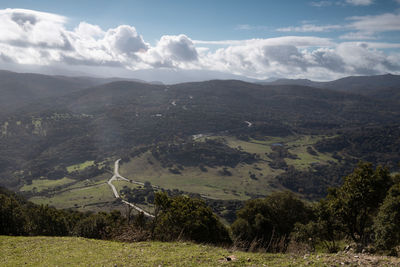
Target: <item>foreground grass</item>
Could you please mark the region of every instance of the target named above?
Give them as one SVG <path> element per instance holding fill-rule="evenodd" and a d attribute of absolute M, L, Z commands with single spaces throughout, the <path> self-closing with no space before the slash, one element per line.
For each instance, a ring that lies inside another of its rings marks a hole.
<path fill-rule="evenodd" d="M 225 265 L 234 266 L 339 266 L 343 265 L 382 266 L 399 266 L 400 260 L 396 258 L 371 256 L 364 256 L 337 254 L 301 255 L 254 253 L 239 252 L 221 248 L 184 242 L 174 242 L 170 243 L 152 242 L 125 243 L 70 237 L 16 237 L 0 236 L 0 261 L 2 266 L 123 266 L 221 266 Z M 231 261 L 225 260 L 229 256 Z"/>

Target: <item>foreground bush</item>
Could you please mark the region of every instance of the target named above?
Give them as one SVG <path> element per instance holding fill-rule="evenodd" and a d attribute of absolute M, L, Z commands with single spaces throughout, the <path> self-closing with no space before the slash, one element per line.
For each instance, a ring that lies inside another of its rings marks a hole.
<path fill-rule="evenodd" d="M 232 226 L 232 231 L 237 245 L 246 249 L 256 249 L 261 248 L 271 252 L 286 251 L 290 240 L 290 235 L 294 227 L 297 222 L 306 223 L 310 220 L 311 210 L 305 203 L 297 198 L 293 193 L 287 192 L 280 192 L 272 194 L 264 199 L 258 199 L 247 201 L 243 209 L 237 212 L 237 219 Z"/>
<path fill-rule="evenodd" d="M 154 225 L 154 237 L 164 241 L 168 241 L 180 239 L 201 242 L 218 244 L 231 243 L 228 231 L 202 199 L 193 199 L 182 195 L 174 197 L 168 197 L 166 193 L 157 193 L 155 199 L 156 208 L 157 210 Z"/>
<path fill-rule="evenodd" d="M 378 248 L 385 250 L 391 250 L 396 246 L 400 245 L 400 182 L 391 187 L 383 203 L 379 209 L 379 212 L 375 220 L 375 226 L 376 244 Z"/>

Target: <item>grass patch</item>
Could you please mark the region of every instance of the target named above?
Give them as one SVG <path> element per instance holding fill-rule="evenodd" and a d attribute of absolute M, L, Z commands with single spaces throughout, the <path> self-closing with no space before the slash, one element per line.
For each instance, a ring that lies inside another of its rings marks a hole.
<path fill-rule="evenodd" d="M 79 164 L 71 165 L 66 168 L 69 173 L 73 172 L 74 171 L 79 171 L 84 169 L 90 166 L 94 165 L 94 161 L 92 160 L 90 161 L 86 161 L 82 163 Z"/>
<path fill-rule="evenodd" d="M 148 181 L 152 184 L 167 189 L 178 189 L 184 191 L 197 193 L 219 199 L 236 199 L 245 200 L 250 198 L 250 194 L 256 194 L 267 195 L 272 189 L 269 184 L 272 178 L 282 172 L 279 170 L 271 170 L 266 162 L 261 162 L 254 164 L 239 164 L 235 169 L 227 168 L 232 174 L 232 176 L 221 176 L 222 167 L 213 168 L 207 167 L 207 172 L 203 172 L 197 167 L 184 167 L 180 174 L 173 174 L 166 168 L 162 168 L 160 163 L 152 157 L 151 152 L 147 152 L 139 157 L 132 159 L 130 162 L 122 164 L 119 171 L 123 176 L 136 181 L 143 182 Z M 257 173 L 257 181 L 250 178 L 249 172 Z"/>
<path fill-rule="evenodd" d="M 239 164 L 234 168 L 226 168 L 233 175 L 229 176 L 221 176 L 222 167 L 213 168 L 207 167 L 208 172 L 203 172 L 197 167 L 184 167 L 180 174 L 173 174 L 166 168 L 162 168 L 159 162 L 153 158 L 150 152 L 145 153 L 139 157 L 133 159 L 129 162 L 120 166 L 120 173 L 127 178 L 142 182 L 148 181 L 155 185 L 167 189 L 178 189 L 183 191 L 199 193 L 212 198 L 223 199 L 233 199 L 246 200 L 255 195 L 267 195 L 272 191 L 281 189 L 273 178 L 285 171 L 282 169 L 271 169 L 268 163 L 272 161 L 267 155 L 272 152 L 271 145 L 278 143 L 284 145 L 290 153 L 297 155 L 298 159 L 285 159 L 286 163 L 293 166 L 298 169 L 304 170 L 316 164 L 326 164 L 337 161 L 330 154 L 318 153 L 311 155 L 306 149 L 327 136 L 312 136 L 294 135 L 286 137 L 270 137 L 266 136 L 263 140 L 258 140 L 252 139 L 248 141 L 240 140 L 234 137 L 228 136 L 223 136 L 201 137 L 195 142 L 204 142 L 207 138 L 218 139 L 223 138 L 229 147 L 240 149 L 243 151 L 256 154 L 260 160 L 254 164 Z"/>
<path fill-rule="evenodd" d="M 64 178 L 56 180 L 41 179 L 35 180 L 32 181 L 32 184 L 28 185 L 24 185 L 20 190 L 21 191 L 35 191 L 39 193 L 40 192 L 46 189 L 51 189 L 60 186 L 66 185 L 74 182 L 76 181 L 70 178 L 64 177 Z"/>
<path fill-rule="evenodd" d="M 350 254 L 326 254 L 322 253 L 310 254 L 285 254 L 251 253 L 187 242 L 145 242 L 127 243 L 70 237 L 18 237 L 0 236 L 0 260 L 3 266 L 127 266 L 257 266 L 340 266 L 343 261 L 352 266 L 399 266 L 400 258 L 358 254 L 357 258 Z M 232 261 L 226 261 L 226 257 L 231 257 Z"/>
<path fill-rule="evenodd" d="M 80 182 L 83 187 L 79 187 L 79 184 L 75 184 L 72 186 L 63 190 L 64 191 L 48 196 L 35 196 L 29 199 L 31 201 L 37 204 L 47 204 L 54 207 L 64 209 L 70 208 L 74 208 L 80 210 L 86 210 L 97 203 L 113 202 L 115 199 L 110 188 L 108 184 L 106 184 L 106 180 L 103 180 L 103 182 L 90 182 L 90 184 L 84 185 L 85 181 Z"/>

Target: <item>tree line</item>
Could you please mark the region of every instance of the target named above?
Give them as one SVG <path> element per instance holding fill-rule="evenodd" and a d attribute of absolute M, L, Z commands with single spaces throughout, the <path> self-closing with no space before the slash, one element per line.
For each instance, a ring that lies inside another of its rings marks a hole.
<path fill-rule="evenodd" d="M 43 205 L 36 205 L 5 189 L 0 189 L 0 235 L 37 235 L 60 236 L 68 235 L 92 238 L 111 239 L 127 241 L 154 240 L 170 241 L 177 240 L 188 240 L 203 243 L 231 245 L 250 251 L 285 252 L 291 244 L 296 243 L 310 250 L 315 250 L 317 246 L 324 246 L 330 253 L 340 250 L 339 241 L 352 242 L 357 251 L 367 250 L 371 252 L 381 251 L 395 255 L 400 242 L 400 175 L 392 176 L 386 168 L 380 167 L 375 168 L 369 163 L 360 163 L 352 173 L 345 177 L 341 186 L 329 189 L 327 196 L 319 201 L 311 203 L 301 200 L 292 192 L 275 192 L 265 198 L 249 200 L 237 213 L 237 218 L 230 227 L 224 225 L 202 199 L 181 195 L 169 196 L 166 191 L 154 193 L 155 217 L 152 219 L 146 218 L 142 213 L 131 217 L 129 212 L 124 216 L 120 211 L 93 213 L 85 213 L 68 210 L 59 210 Z"/>

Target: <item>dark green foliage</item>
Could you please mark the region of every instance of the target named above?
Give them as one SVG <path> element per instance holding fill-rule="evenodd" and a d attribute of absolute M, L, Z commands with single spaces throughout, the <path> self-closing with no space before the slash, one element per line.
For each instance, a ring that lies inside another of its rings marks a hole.
<path fill-rule="evenodd" d="M 8 196 L 0 193 L 0 235 L 22 235 L 26 233 L 25 229 L 26 219 L 25 215 L 18 201 L 12 196 Z"/>
<path fill-rule="evenodd" d="M 125 219 L 121 215 L 120 211 L 114 211 L 110 213 L 99 212 L 100 213 L 89 216 L 79 221 L 74 228 L 74 234 L 78 236 L 89 238 L 94 238 L 109 239 L 114 231 L 121 225 L 122 225 Z"/>
<path fill-rule="evenodd" d="M 157 212 L 155 222 L 154 236 L 158 239 L 165 241 L 177 240 L 178 239 L 189 240 L 199 242 L 219 244 L 227 244 L 231 242 L 228 231 L 213 213 L 203 200 L 186 197 L 182 195 L 170 198 L 166 193 L 157 193 L 155 197 L 155 201 Z"/>
<path fill-rule="evenodd" d="M 154 203 L 154 191 L 150 183 L 146 181 L 143 188 L 130 188 L 126 186 L 122 187 L 124 188 L 120 190 L 120 192 L 129 202 L 134 203 L 145 204 L 150 203 Z"/>
<path fill-rule="evenodd" d="M 345 177 L 343 185 L 341 187 L 330 190 L 327 197 L 328 204 L 327 208 L 336 219 L 342 226 L 342 231 L 357 243 L 366 244 L 371 241 L 370 238 L 372 231 L 373 218 L 376 214 L 379 206 L 383 201 L 389 188 L 392 184 L 392 180 L 387 169 L 378 166 L 375 171 L 370 163 L 360 163 L 353 173 Z"/>
<path fill-rule="evenodd" d="M 195 141 L 177 144 L 158 144 L 152 151 L 153 156 L 159 160 L 165 168 L 166 166 L 170 167 L 174 164 L 181 164 L 185 166 L 209 166 L 213 167 L 218 166 L 229 166 L 233 168 L 239 163 L 245 163 L 250 164 L 256 161 L 255 155 L 238 150 L 230 147 L 219 140 L 208 139 L 204 142 L 195 142 Z M 180 171 L 177 169 L 171 169 L 169 170 L 174 173 Z"/>
<path fill-rule="evenodd" d="M 389 126 L 361 127 L 357 129 L 348 130 L 336 137 L 323 140 L 318 142 L 315 146 L 316 149 L 321 152 L 339 152 L 349 158 L 356 158 L 379 165 L 383 165 L 387 166 L 391 169 L 397 169 L 397 165 L 400 160 L 400 129 L 398 125 Z"/>
<path fill-rule="evenodd" d="M 352 169 L 352 165 L 346 162 L 340 165 L 336 164 L 328 165 L 319 165 L 317 164 L 307 170 L 298 170 L 291 166 L 287 167 L 287 171 L 277 176 L 277 180 L 284 186 L 292 191 L 302 193 L 307 199 L 316 200 L 320 199 L 326 196 L 328 187 L 337 186 L 341 184 L 341 180 L 344 175 L 351 173 Z"/>
<path fill-rule="evenodd" d="M 339 230 L 341 226 L 339 222 L 335 216 L 330 212 L 329 207 L 329 203 L 324 199 L 317 204 L 313 207 L 313 220 L 306 224 L 297 223 L 292 233 L 294 240 L 298 242 L 306 243 L 310 246 L 311 250 L 315 250 L 315 244 L 320 243 L 330 252 L 337 252 L 339 248 L 336 241 L 342 237 Z"/>
<path fill-rule="evenodd" d="M 391 187 L 383 203 L 380 208 L 374 224 L 375 230 L 376 244 L 378 248 L 386 250 L 390 250 L 396 246 L 400 245 L 400 182 Z"/>
<path fill-rule="evenodd" d="M 74 211 L 60 210 L 44 205 L 36 205 L 23 199 L 16 195 L 0 187 L 0 234 L 7 235 L 33 235 L 56 236 L 63 236 L 74 235 L 92 238 L 98 238 L 107 239 L 112 237 L 113 232 L 118 230 L 120 226 L 124 224 L 125 220 L 119 211 L 114 211 L 110 213 L 86 214 Z"/>
<path fill-rule="evenodd" d="M 232 231 L 237 244 L 247 249 L 262 248 L 268 251 L 284 251 L 286 250 L 290 240 L 289 236 L 292 231 L 295 224 L 299 222 L 302 223 L 307 223 L 310 219 L 311 210 L 306 204 L 289 192 L 280 192 L 272 194 L 264 199 L 258 199 L 247 201 L 243 209 L 237 212 L 237 219 L 232 225 Z"/>
<path fill-rule="evenodd" d="M 29 234 L 33 235 L 56 236 L 65 236 L 69 234 L 69 232 L 67 220 L 67 216 L 66 212 L 59 210 L 54 209 L 56 208 L 51 208 L 46 205 L 42 205 L 38 206 L 35 205 L 30 207 L 26 212 L 29 218 L 28 223 L 28 230 Z"/>

